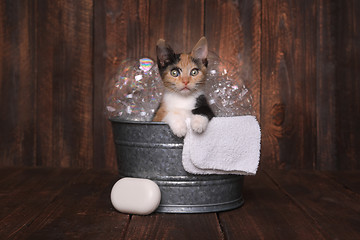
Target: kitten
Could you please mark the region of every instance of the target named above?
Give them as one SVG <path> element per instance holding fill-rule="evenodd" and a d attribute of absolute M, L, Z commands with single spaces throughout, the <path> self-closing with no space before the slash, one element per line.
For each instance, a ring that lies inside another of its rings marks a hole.
<path fill-rule="evenodd" d="M 186 120 L 188 118 L 192 119 L 190 123 L 192 130 L 198 133 L 202 133 L 207 128 L 208 122 L 215 116 L 208 105 L 204 93 L 204 86 L 206 77 L 208 48 L 206 38 L 203 36 L 195 46 L 190 54 L 175 54 L 172 48 L 161 38 L 157 43 L 157 60 L 159 71 L 163 81 L 165 89 L 163 99 L 153 121 L 163 121 L 169 124 L 170 128 L 176 136 L 181 137 L 185 136 L 187 131 Z"/>

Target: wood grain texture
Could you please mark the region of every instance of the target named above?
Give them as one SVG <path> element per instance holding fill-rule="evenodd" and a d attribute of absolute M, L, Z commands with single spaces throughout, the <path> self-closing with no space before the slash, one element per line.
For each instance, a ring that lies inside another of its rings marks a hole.
<path fill-rule="evenodd" d="M 336 65 L 337 69 L 336 74 L 336 113 L 337 118 L 335 131 L 337 136 L 337 145 L 338 169 L 360 169 L 360 150 L 359 146 L 360 138 L 360 75 L 360 2 L 355 0 L 350 1 L 335 1 L 337 10 L 335 15 L 336 41 L 335 53 L 336 57 Z"/>
<path fill-rule="evenodd" d="M 186 239 L 193 240 L 202 239 L 223 239 L 220 227 L 215 213 L 209 214 L 155 214 L 148 216 L 133 216 L 124 239 L 180 239 L 178 240 Z"/>
<path fill-rule="evenodd" d="M 317 60 L 316 64 L 317 68 L 316 94 L 317 128 L 317 157 L 316 168 L 324 170 L 335 170 L 337 167 L 337 159 L 336 130 L 336 110 L 336 58 L 335 54 L 336 42 L 336 34 L 335 30 L 336 20 L 334 17 L 336 12 L 336 5 L 331 1 L 327 1 L 319 0 L 317 8 Z"/>
<path fill-rule="evenodd" d="M 243 82 L 253 96 L 253 100 L 252 105 L 254 110 L 254 114 L 260 119 L 260 56 L 261 22 L 261 1 L 254 0 L 236 1 L 224 1 L 218 0 L 216 1 L 206 1 L 205 10 L 205 34 L 208 39 L 210 51 L 216 54 L 221 58 L 234 64 L 239 70 L 240 78 L 239 82 Z"/>
<path fill-rule="evenodd" d="M 245 202 L 244 206 L 233 211 L 219 213 L 219 217 L 222 228 L 227 239 L 325 239 L 324 235 L 320 231 L 315 221 L 310 220 L 305 212 L 294 204 L 286 195 L 284 195 L 266 174 L 261 172 L 254 177 L 246 177 L 244 185 L 244 194 Z"/>
<path fill-rule="evenodd" d="M 37 132 L 36 140 L 37 146 L 37 165 L 67 167 L 71 166 L 88 168 L 92 166 L 93 152 L 93 110 L 92 43 L 93 36 L 92 29 L 93 9 L 92 0 L 82 1 L 36 1 L 36 14 L 37 50 L 36 54 L 37 72 L 37 124 L 36 128 Z"/>
<path fill-rule="evenodd" d="M 6 187 L 2 189 L 6 197 L 1 197 L 1 202 L 2 208 L 0 216 L 1 234 L 1 239 L 10 239 L 20 234 L 24 229 L 28 230 L 26 226 L 35 220 L 46 205 L 50 204 L 63 189 L 80 171 L 79 169 L 70 169 L 66 170 L 56 169 L 25 169 L 11 179 L 11 182 L 4 182 Z"/>
<path fill-rule="evenodd" d="M 1 178 L 0 180 L 0 184 L 3 184 L 3 182 L 7 181 L 7 177 L 8 178 L 10 179 L 18 174 L 19 174 L 20 171 L 21 170 L 15 167 L 11 166 L 12 167 L 1 167 L 0 170 L 0 174 Z"/>
<path fill-rule="evenodd" d="M 204 36 L 204 0 L 194 0 L 196 1 L 188 0 L 183 1 L 171 0 L 159 0 L 150 2 L 149 34 L 150 35 L 149 42 L 149 56 L 156 60 L 156 43 L 158 39 L 163 38 L 170 44 L 176 53 L 190 52 L 201 37 Z"/>
<path fill-rule="evenodd" d="M 35 176 L 44 174 L 45 177 L 48 177 L 55 172 L 54 171 L 44 170 L 33 170 L 23 169 L 20 171 L 14 171 L 14 173 L 11 169 L 5 168 L 8 172 L 12 173 L 10 177 L 2 178 L 1 185 L 2 183 L 2 193 L 4 194 L 1 200 L 2 209 L 0 211 L 0 221 L 4 222 L 4 219 L 8 217 L 24 200 L 22 196 L 36 190 L 37 185 L 40 189 L 42 186 L 42 180 L 40 180 Z M 8 210 L 12 210 L 10 213 Z"/>
<path fill-rule="evenodd" d="M 360 196 L 360 180 L 359 175 L 360 177 L 360 171 L 350 171 L 346 170 L 348 171 L 333 171 L 326 174 L 326 176 L 327 176 L 333 179 L 340 184 L 345 188 L 358 195 L 359 198 Z"/>
<path fill-rule="evenodd" d="M 84 239 L 93 238 L 93 236 L 104 236 L 105 239 L 119 239 L 128 222 L 129 216 L 120 214 L 114 210 L 111 206 L 109 195 L 112 186 L 117 179 L 116 175 L 103 172 L 82 173 L 73 185 L 65 189 L 60 198 L 50 204 L 46 209 L 33 225 L 33 232 L 29 234 L 29 238 L 37 239 L 44 238 L 42 239 L 66 238 L 75 239 L 73 238 Z M 74 202 L 72 196 L 76 195 L 79 201 Z"/>
<path fill-rule="evenodd" d="M 34 45 L 35 33 L 33 27 L 33 21 L 34 15 L 33 8 L 33 1 L 25 1 L 17 0 L 15 1 L 1 1 L 0 6 L 0 46 L 1 50 L 0 59 L 0 153 L 1 165 L 10 165 L 29 166 L 33 165 L 36 153 L 35 148 L 35 119 L 34 112 L 36 108 L 35 99 L 36 87 L 34 65 L 33 59 L 35 50 Z"/>
<path fill-rule="evenodd" d="M 315 1 L 285 1 L 263 1 L 262 6 L 262 45 L 261 64 L 262 68 L 261 79 L 261 110 L 262 144 L 261 154 L 263 167 L 291 168 L 314 168 L 316 161 L 316 110 L 315 106 L 316 100 L 316 60 L 315 56 L 316 44 L 316 30 L 315 26 L 316 18 L 315 12 L 316 8 Z"/>
<path fill-rule="evenodd" d="M 16 206 L 10 209 L 14 210 L 3 220 L 7 223 L 0 233 L 5 237 L 10 236 L 15 239 L 71 239 L 98 238 L 103 235 L 105 239 L 119 239 L 123 230 L 124 232 L 130 216 L 124 214 L 120 214 L 111 207 L 110 197 L 109 197 L 112 186 L 118 178 L 116 172 L 102 171 L 89 171 L 77 169 L 58 169 L 54 170 L 48 169 L 32 170 L 33 174 L 27 177 L 32 181 L 21 189 L 28 189 L 28 192 L 21 192 L 22 196 L 29 196 L 26 201 L 18 201 Z M 36 187 L 35 181 L 42 182 L 40 186 Z M 18 214 L 23 214 L 21 219 Z M 43 181 L 48 178 L 50 181 Z"/>
<path fill-rule="evenodd" d="M 288 196 L 314 220 L 319 226 L 326 239 L 354 239 L 358 238 L 360 231 L 359 227 L 360 221 L 359 196 L 345 190 L 343 186 L 335 182 L 330 180 L 323 174 L 319 172 L 303 171 L 284 171 L 280 173 L 278 171 L 274 170 L 269 172 L 269 174 L 280 188 L 284 190 Z M 340 227 L 333 227 L 335 226 L 342 226 Z"/>

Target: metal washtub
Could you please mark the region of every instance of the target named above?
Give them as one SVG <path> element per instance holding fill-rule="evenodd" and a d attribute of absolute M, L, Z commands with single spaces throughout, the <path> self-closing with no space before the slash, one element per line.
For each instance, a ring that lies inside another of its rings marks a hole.
<path fill-rule="evenodd" d="M 120 176 L 125 177 L 147 178 L 153 180 L 159 185 L 161 192 L 161 203 L 156 211 L 167 213 L 199 213 L 223 211 L 233 209 L 242 205 L 244 201 L 242 196 L 243 176 L 233 175 L 195 175 L 187 173 L 182 166 L 182 157 L 183 139 L 174 136 L 167 124 L 159 122 L 149 122 L 127 121 L 115 119 L 109 119 L 112 123 L 114 139 L 116 148 L 118 167 Z"/>

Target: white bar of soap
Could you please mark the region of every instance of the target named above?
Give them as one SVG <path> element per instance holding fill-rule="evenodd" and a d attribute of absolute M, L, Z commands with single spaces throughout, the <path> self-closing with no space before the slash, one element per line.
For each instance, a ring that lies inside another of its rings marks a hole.
<path fill-rule="evenodd" d="M 146 215 L 151 213 L 156 210 L 160 203 L 161 197 L 161 193 L 158 185 L 154 182 L 148 179 L 134 178 L 130 178 L 126 177 L 121 179 L 115 183 L 111 191 L 111 201 L 114 208 L 120 212 L 125 213 L 131 214 Z"/>

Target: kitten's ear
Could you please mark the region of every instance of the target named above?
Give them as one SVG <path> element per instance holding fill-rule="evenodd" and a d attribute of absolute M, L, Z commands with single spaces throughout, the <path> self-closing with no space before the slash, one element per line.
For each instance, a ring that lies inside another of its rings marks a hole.
<path fill-rule="evenodd" d="M 173 61 L 175 53 L 174 52 L 172 48 L 167 44 L 166 43 L 164 39 L 159 39 L 157 43 L 156 50 L 157 54 L 157 58 L 159 67 L 163 68 L 167 65 Z"/>
<path fill-rule="evenodd" d="M 202 60 L 206 59 L 208 54 L 208 50 L 207 39 L 204 37 L 202 37 L 195 46 L 192 51 L 191 54 L 192 57 L 198 59 L 202 59 Z"/>

